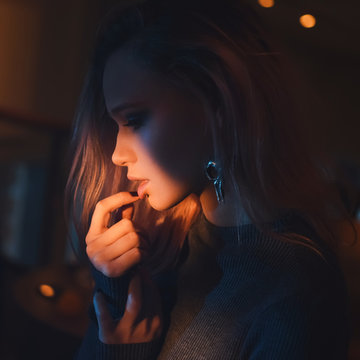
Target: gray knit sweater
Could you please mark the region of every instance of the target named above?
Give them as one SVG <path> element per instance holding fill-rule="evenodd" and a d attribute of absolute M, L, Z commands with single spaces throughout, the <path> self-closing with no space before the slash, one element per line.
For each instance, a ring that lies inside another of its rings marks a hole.
<path fill-rule="evenodd" d="M 91 324 L 80 348 L 75 356 L 77 360 L 88 359 L 132 359 L 136 360 L 151 359 L 191 359 L 195 360 L 206 359 L 276 360 L 283 359 L 302 360 L 307 359 L 346 360 L 350 335 L 348 294 L 343 275 L 332 253 L 306 224 L 295 217 L 290 216 L 273 224 L 275 229 L 282 231 L 288 230 L 305 235 L 316 241 L 325 256 L 327 261 L 305 246 L 283 242 L 261 235 L 253 224 L 242 225 L 239 229 L 232 227 L 219 227 L 212 224 L 202 214 L 189 232 L 180 263 L 174 271 L 162 274 L 155 278 L 162 294 L 165 325 L 164 337 L 152 343 L 107 345 L 98 340 L 96 318 L 91 305 L 89 312 Z M 125 277 L 114 279 L 107 278 L 92 267 L 96 288 L 105 294 L 114 317 L 120 317 L 124 309 L 129 279 Z M 240 241 L 235 237 L 238 229 L 240 233 Z"/>

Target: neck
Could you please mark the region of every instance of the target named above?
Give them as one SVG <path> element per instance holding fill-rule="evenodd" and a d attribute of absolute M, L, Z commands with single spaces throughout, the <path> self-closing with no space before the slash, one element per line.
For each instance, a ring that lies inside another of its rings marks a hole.
<path fill-rule="evenodd" d="M 211 182 L 204 189 L 200 196 L 200 201 L 202 208 L 204 214 L 207 220 L 217 226 L 221 226 L 228 227 L 235 226 L 239 225 L 237 221 L 236 208 L 235 204 L 240 204 L 240 199 L 236 200 L 235 192 L 228 189 L 224 188 L 224 198 L 225 202 L 222 204 L 218 203 L 214 186 Z M 240 207 L 240 225 L 252 223 L 246 214 L 244 210 Z"/>

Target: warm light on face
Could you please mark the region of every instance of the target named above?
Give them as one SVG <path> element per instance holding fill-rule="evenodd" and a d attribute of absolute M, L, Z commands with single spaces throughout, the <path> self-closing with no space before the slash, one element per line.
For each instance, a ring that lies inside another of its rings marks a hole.
<path fill-rule="evenodd" d="M 269 8 L 274 6 L 274 0 L 258 0 L 259 5 L 263 6 L 261 7 Z"/>
<path fill-rule="evenodd" d="M 315 17 L 309 14 L 305 14 L 300 17 L 299 21 L 302 26 L 306 28 L 311 28 L 315 26 L 316 22 L 316 21 Z"/>
<path fill-rule="evenodd" d="M 39 287 L 39 290 L 41 294 L 45 297 L 54 297 L 55 293 L 54 288 L 49 285 L 43 284 L 42 283 Z"/>
<path fill-rule="evenodd" d="M 111 160 L 115 166 L 127 167 L 127 176 L 130 181 L 138 181 L 137 191 L 144 195 L 148 195 L 147 200 L 150 206 L 159 211 L 168 209 L 176 205 L 187 197 L 190 193 L 200 194 L 207 182 L 204 171 L 204 163 L 213 152 L 210 135 L 204 130 L 207 119 L 202 102 L 187 92 L 176 87 L 163 76 L 144 66 L 141 62 L 132 60 L 128 49 L 124 48 L 116 51 L 108 60 L 104 69 L 103 82 L 104 97 L 107 110 L 117 125 L 116 141 Z M 139 104 L 125 110 L 123 104 Z"/>

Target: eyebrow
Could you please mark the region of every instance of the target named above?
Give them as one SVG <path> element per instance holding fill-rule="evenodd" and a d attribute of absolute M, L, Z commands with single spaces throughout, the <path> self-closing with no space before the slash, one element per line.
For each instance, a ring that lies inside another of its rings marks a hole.
<path fill-rule="evenodd" d="M 109 113 L 111 116 L 115 116 L 120 112 L 128 108 L 138 107 L 139 106 L 144 105 L 144 103 L 142 102 L 127 102 L 122 104 L 121 104 L 114 107 Z"/>

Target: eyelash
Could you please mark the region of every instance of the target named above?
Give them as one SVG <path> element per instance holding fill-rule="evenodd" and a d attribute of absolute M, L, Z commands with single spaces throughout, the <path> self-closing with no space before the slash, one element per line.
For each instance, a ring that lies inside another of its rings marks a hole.
<path fill-rule="evenodd" d="M 144 123 L 147 115 L 148 114 L 145 112 L 134 114 L 130 114 L 135 117 L 132 119 L 128 119 L 128 123 L 124 124 L 123 126 L 129 127 L 133 127 L 135 131 L 136 130 L 143 126 Z"/>

